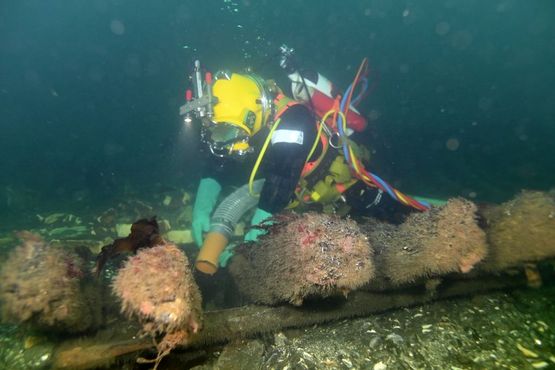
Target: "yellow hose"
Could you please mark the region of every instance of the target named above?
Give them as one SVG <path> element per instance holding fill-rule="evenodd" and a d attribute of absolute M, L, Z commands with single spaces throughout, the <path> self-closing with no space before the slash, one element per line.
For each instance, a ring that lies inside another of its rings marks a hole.
<path fill-rule="evenodd" d="M 273 125 L 262 147 L 258 157 L 254 165 L 249 178 L 249 193 L 253 196 L 257 196 L 260 194 L 255 194 L 253 188 L 253 183 L 259 168 L 268 146 L 271 140 L 273 134 L 282 119 L 278 119 Z M 320 123 L 316 137 L 309 153 L 305 161 L 305 165 L 316 150 L 325 121 L 329 115 L 335 111 L 329 111 L 324 117 Z M 321 155 L 318 160 L 321 160 L 325 151 Z"/>
<path fill-rule="evenodd" d="M 278 119 L 272 126 L 270 131 L 262 147 L 249 178 L 249 193 L 253 196 L 258 196 L 258 194 L 255 194 L 253 188 L 253 184 L 256 174 L 261 163 L 270 141 L 273 134 L 282 119 Z"/>

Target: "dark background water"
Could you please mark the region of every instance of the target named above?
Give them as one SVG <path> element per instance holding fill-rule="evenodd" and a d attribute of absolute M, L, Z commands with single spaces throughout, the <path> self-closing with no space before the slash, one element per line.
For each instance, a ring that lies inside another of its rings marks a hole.
<path fill-rule="evenodd" d="M 178 113 L 192 59 L 198 56 L 209 69 L 253 67 L 264 76 L 287 82 L 277 63 L 276 50 L 283 41 L 296 49 L 305 66 L 319 71 L 342 87 L 347 87 L 363 57 L 369 58 L 378 86 L 361 107 L 371 120 L 365 143 L 375 151 L 371 169 L 406 192 L 439 197 L 462 195 L 482 201 L 503 201 L 523 188 L 547 189 L 555 185 L 555 67 L 555 4 L 551 1 L 481 0 L 413 1 L 246 1 L 142 1 L 136 0 L 0 1 L 0 214 L 14 217 L 23 212 L 87 203 L 111 204 L 127 189 L 143 192 L 154 191 L 156 184 L 193 188 L 197 181 L 195 141 L 185 135 Z"/>

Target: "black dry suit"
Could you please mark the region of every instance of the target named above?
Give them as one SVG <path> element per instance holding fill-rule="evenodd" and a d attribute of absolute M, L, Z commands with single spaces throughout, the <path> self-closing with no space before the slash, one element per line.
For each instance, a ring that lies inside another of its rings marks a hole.
<path fill-rule="evenodd" d="M 280 212 L 288 205 L 292 198 L 297 185 L 305 162 L 316 137 L 316 127 L 314 117 L 308 107 L 302 104 L 294 104 L 286 109 L 280 116 L 280 121 L 272 137 L 263 159 L 258 177 L 266 179 L 260 195 L 258 208 L 272 214 Z M 208 157 L 206 163 L 202 168 L 202 177 L 212 177 L 220 183 L 232 183 L 236 185 L 243 185 L 247 182 L 254 163 L 252 159 L 243 161 L 230 158 L 219 158 L 207 153 Z M 265 141 L 268 130 L 261 130 L 253 139 L 255 147 L 261 147 L 255 141 Z M 253 156 L 255 160 L 258 152 Z"/>

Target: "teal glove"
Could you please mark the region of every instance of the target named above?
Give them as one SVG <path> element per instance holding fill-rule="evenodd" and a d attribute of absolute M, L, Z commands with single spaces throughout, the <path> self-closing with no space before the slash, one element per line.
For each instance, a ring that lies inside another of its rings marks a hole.
<path fill-rule="evenodd" d="M 228 266 L 229 261 L 234 255 L 234 250 L 237 245 L 238 244 L 234 242 L 227 245 L 222 253 L 220 254 L 219 259 L 219 266 L 224 268 Z"/>
<path fill-rule="evenodd" d="M 434 198 L 430 198 L 418 196 L 412 196 L 414 199 L 420 202 L 424 202 L 430 204 L 428 205 L 437 206 L 441 206 L 446 204 L 447 202 L 446 200 Z"/>
<path fill-rule="evenodd" d="M 265 221 L 272 217 L 272 214 L 261 209 L 257 208 L 252 218 L 251 222 L 251 226 L 256 226 L 261 224 Z M 256 227 L 250 229 L 246 234 L 244 238 L 245 241 L 251 241 L 256 242 L 259 236 L 264 234 L 267 232 L 264 230 Z"/>
<path fill-rule="evenodd" d="M 201 247 L 203 243 L 203 232 L 208 232 L 210 228 L 210 214 L 212 213 L 218 197 L 221 191 L 221 185 L 215 180 L 211 178 L 205 178 L 200 181 L 196 196 L 193 210 L 192 229 L 193 238 L 197 246 Z"/>
<path fill-rule="evenodd" d="M 235 242 L 231 242 L 219 256 L 219 265 L 225 268 L 228 264 L 230 260 L 234 255 L 236 246 L 239 244 Z M 251 221 L 251 226 L 259 225 L 270 218 L 273 215 L 259 208 L 257 208 L 253 217 Z M 244 238 L 245 241 L 249 241 L 256 242 L 259 236 L 265 234 L 266 231 L 258 228 L 253 228 L 248 231 Z"/>

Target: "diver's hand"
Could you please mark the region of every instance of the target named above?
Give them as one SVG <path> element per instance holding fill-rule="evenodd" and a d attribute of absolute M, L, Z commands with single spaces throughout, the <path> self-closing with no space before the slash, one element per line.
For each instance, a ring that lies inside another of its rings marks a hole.
<path fill-rule="evenodd" d="M 244 240 L 246 241 L 253 242 L 257 242 L 259 237 L 260 236 L 265 234 L 266 232 L 265 230 L 255 227 L 256 228 L 251 228 L 245 235 Z"/>
<path fill-rule="evenodd" d="M 235 249 L 239 243 L 235 242 L 231 242 L 233 243 L 228 244 L 222 253 L 220 254 L 218 262 L 219 262 L 219 266 L 225 268 L 228 264 L 230 260 L 235 254 Z"/>
<path fill-rule="evenodd" d="M 221 190 L 221 185 L 215 180 L 211 178 L 205 178 L 200 181 L 195 199 L 195 203 L 193 209 L 192 232 L 194 240 L 197 246 L 201 247 L 203 243 L 203 233 L 209 231 L 210 227 L 210 215 L 215 205 Z"/>
<path fill-rule="evenodd" d="M 204 214 L 202 215 L 198 215 L 193 219 L 192 224 L 192 230 L 193 238 L 198 247 L 201 247 L 203 244 L 203 234 L 209 231 L 210 227 L 210 218 L 208 214 Z"/>
<path fill-rule="evenodd" d="M 265 234 L 266 230 L 259 228 L 261 227 L 256 227 L 264 223 L 267 224 L 271 221 L 267 221 L 272 217 L 272 214 L 261 209 L 257 208 L 255 212 L 251 221 L 251 228 L 245 235 L 244 240 L 247 241 L 256 242 L 260 236 Z"/>

